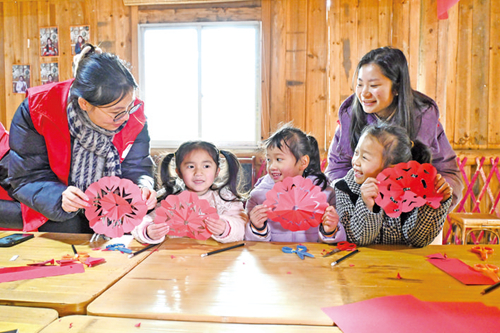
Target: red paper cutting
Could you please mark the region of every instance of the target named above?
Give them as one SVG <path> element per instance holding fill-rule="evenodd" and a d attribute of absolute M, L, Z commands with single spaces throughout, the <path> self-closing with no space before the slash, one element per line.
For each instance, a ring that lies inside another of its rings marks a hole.
<path fill-rule="evenodd" d="M 216 209 L 210 206 L 209 201 L 199 198 L 196 193 L 185 191 L 177 195 L 169 195 L 166 199 L 162 200 L 161 205 L 157 210 L 157 214 L 154 223 L 162 223 L 166 222 L 170 228 L 168 235 L 204 240 L 208 239 L 212 235 L 208 230 L 204 221 L 208 217 L 215 219 L 219 219 Z"/>
<path fill-rule="evenodd" d="M 123 179 L 113 176 L 111 177 L 104 177 L 89 186 L 85 193 L 89 198 L 92 206 L 85 210 L 85 214 L 90 223 L 90 226 L 96 233 L 105 235 L 114 238 L 123 236 L 124 232 L 129 232 L 142 222 L 142 218 L 146 215 L 147 211 L 146 203 L 142 198 L 142 194 L 140 188 L 131 181 L 127 179 Z"/>
<path fill-rule="evenodd" d="M 84 273 L 84 269 L 83 264 L 80 263 L 76 264 L 60 266 L 49 265 L 39 266 L 24 266 L 12 267 L 0 268 L 0 282 L 6 282 L 39 278 L 44 277 L 56 276 L 63 275 L 79 273 Z"/>
<path fill-rule="evenodd" d="M 355 303 L 335 307 L 321 308 L 327 314 L 344 333 L 363 333 L 368 332 L 372 333 L 393 332 L 417 333 L 426 332 L 452 332 L 456 333 L 467 332 L 496 332 L 500 324 L 500 311 L 495 307 L 485 305 L 479 302 L 427 302 L 421 301 L 410 295 L 400 295 L 375 298 Z"/>
<path fill-rule="evenodd" d="M 263 204 L 270 208 L 267 214 L 268 218 L 276 222 L 279 222 L 283 228 L 293 231 L 306 230 L 312 227 L 316 227 L 321 223 L 323 214 L 328 206 L 327 198 L 326 194 L 322 192 L 320 187 L 313 184 L 312 180 L 301 176 L 287 177 L 282 182 L 276 183 L 272 189 L 266 193 L 266 199 Z"/>
<path fill-rule="evenodd" d="M 379 191 L 379 195 L 375 201 L 385 212 L 390 217 L 396 218 L 400 216 L 402 212 L 409 212 L 418 207 L 428 204 L 435 209 L 439 207 L 442 199 L 443 195 L 435 192 L 434 183 L 437 171 L 432 165 L 427 163 L 421 164 L 415 161 L 411 161 L 406 163 L 400 163 L 393 167 L 384 169 L 377 177 Z"/>

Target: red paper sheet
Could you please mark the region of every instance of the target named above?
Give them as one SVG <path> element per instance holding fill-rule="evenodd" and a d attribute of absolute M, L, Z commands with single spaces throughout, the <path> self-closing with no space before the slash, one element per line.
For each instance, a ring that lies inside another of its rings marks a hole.
<path fill-rule="evenodd" d="M 448 10 L 455 4 L 460 0 L 437 0 L 437 9 L 438 19 L 447 19 L 448 17 Z"/>
<path fill-rule="evenodd" d="M 412 333 L 435 332 L 451 332 L 455 333 L 466 332 L 497 332 L 500 322 L 500 311 L 495 307 L 488 307 L 478 302 L 471 303 L 461 302 L 450 303 L 440 302 L 423 302 L 410 295 L 401 295 L 376 298 L 368 300 L 336 307 L 321 308 L 344 333 L 362 333 L 367 332 L 374 333 L 399 332 Z"/>
<path fill-rule="evenodd" d="M 266 193 L 266 199 L 263 204 L 270 208 L 267 214 L 269 219 L 280 223 L 283 228 L 293 231 L 304 230 L 317 226 L 321 223 L 323 214 L 328 206 L 327 198 L 326 194 L 322 192 L 320 187 L 313 184 L 310 179 L 297 176 L 295 177 L 287 177 L 282 182 L 276 183 L 272 189 Z"/>
<path fill-rule="evenodd" d="M 24 266 L 12 267 L 0 268 L 0 282 L 6 282 L 39 278 L 46 277 L 63 275 L 79 273 L 83 273 L 85 272 L 83 264 L 79 263 L 75 264 L 60 266 L 51 265 L 47 266 Z"/>
<path fill-rule="evenodd" d="M 494 284 L 494 281 L 488 277 L 477 271 L 460 260 L 455 258 L 439 259 L 435 259 L 431 258 L 427 259 L 430 263 L 456 279 L 461 282 L 467 285 L 490 285 Z"/>

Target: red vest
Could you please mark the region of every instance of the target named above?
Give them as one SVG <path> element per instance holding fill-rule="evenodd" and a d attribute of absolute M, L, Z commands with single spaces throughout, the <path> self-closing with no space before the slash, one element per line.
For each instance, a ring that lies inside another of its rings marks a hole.
<path fill-rule="evenodd" d="M 32 121 L 34 126 L 38 133 L 44 137 L 47 148 L 49 163 L 52 170 L 61 182 L 67 185 L 70 172 L 71 160 L 72 153 L 71 148 L 71 141 L 67 117 L 67 100 L 70 88 L 74 79 L 70 79 L 56 84 L 44 85 L 35 87 L 28 89 L 27 94 L 29 101 L 29 108 Z M 143 105 L 138 111 L 131 115 L 125 127 L 118 133 L 114 136 L 113 143 L 117 149 L 120 156 L 120 161 L 123 161 L 134 142 L 137 136 L 142 130 L 146 121 Z M 24 231 L 31 231 L 36 229 L 45 223 L 48 219 L 41 214 L 27 207 L 25 212 L 23 208 Z M 136 103 L 141 102 L 137 99 Z"/>

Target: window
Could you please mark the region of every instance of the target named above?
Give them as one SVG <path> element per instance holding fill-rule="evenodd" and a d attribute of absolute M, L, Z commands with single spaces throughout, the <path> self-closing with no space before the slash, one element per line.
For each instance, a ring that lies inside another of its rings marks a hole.
<path fill-rule="evenodd" d="M 255 147 L 260 137 L 260 99 L 261 94 L 260 79 L 260 24 L 256 22 L 225 23 L 173 24 L 154 25 L 148 24 L 139 25 L 140 59 L 140 81 L 141 97 L 145 102 L 152 147 L 176 147 L 184 141 L 200 139 L 213 142 L 219 146 L 233 148 Z"/>

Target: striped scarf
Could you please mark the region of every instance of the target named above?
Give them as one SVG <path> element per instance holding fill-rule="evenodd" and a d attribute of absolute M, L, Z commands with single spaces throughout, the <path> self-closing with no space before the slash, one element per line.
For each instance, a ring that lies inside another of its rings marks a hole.
<path fill-rule="evenodd" d="M 67 110 L 69 129 L 71 135 L 74 139 L 72 151 L 72 157 L 70 175 L 70 184 L 84 191 L 93 183 L 105 176 L 121 176 L 121 166 L 118 151 L 112 142 L 114 135 L 122 129 L 126 123 L 121 126 L 115 131 L 110 131 L 102 128 L 94 124 L 88 116 L 87 112 L 81 110 L 78 106 L 75 108 L 72 103 L 68 103 Z"/>

